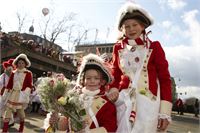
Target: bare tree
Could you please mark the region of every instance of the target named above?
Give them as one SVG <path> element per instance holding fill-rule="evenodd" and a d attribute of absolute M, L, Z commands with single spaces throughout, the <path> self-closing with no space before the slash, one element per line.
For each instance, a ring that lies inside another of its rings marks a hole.
<path fill-rule="evenodd" d="M 53 31 L 52 31 L 50 40 L 53 44 L 57 38 L 59 34 L 64 33 L 73 26 L 73 24 L 70 26 L 65 24 L 68 22 L 73 20 L 74 16 L 73 15 L 75 14 L 70 14 L 70 16 L 64 17 L 62 20 L 58 21 L 58 23 L 53 27 Z"/>
<path fill-rule="evenodd" d="M 71 46 L 72 37 L 74 36 L 72 34 L 73 34 L 73 28 L 75 27 L 75 25 L 71 25 L 69 29 L 69 33 L 67 34 L 68 37 L 67 38 L 69 38 L 67 39 L 68 51 L 72 51 L 72 47 L 73 47 L 73 45 Z M 73 43 L 72 44 L 73 44 Z"/>
<path fill-rule="evenodd" d="M 46 21 L 44 25 L 44 29 L 43 30 L 41 26 L 40 26 L 44 39 L 48 40 L 53 43 L 55 43 L 55 42 L 60 34 L 65 33 L 66 33 L 68 29 L 74 25 L 75 24 L 69 24 L 74 20 L 75 14 L 73 13 L 68 14 L 70 15 L 65 15 L 62 19 L 55 22 L 54 23 L 51 14 Z"/>
<path fill-rule="evenodd" d="M 77 35 L 79 35 L 77 39 L 77 45 L 81 45 L 80 44 L 82 40 L 82 39 L 87 38 L 87 34 L 88 30 L 87 28 L 84 32 L 83 30 L 83 33 L 79 32 L 79 34 Z"/>
<path fill-rule="evenodd" d="M 17 14 L 18 22 L 18 32 L 20 33 L 24 25 L 25 20 L 27 16 L 26 13 L 22 18 L 22 16 L 19 12 L 15 13 Z"/>
<path fill-rule="evenodd" d="M 47 40 L 47 30 L 50 20 L 50 16 L 46 22 L 44 28 L 45 26 L 44 30 L 41 31 L 44 39 Z M 41 27 L 40 28 L 41 30 Z"/>
<path fill-rule="evenodd" d="M 85 41 L 86 35 L 86 31 L 84 27 L 78 24 L 72 24 L 74 25 L 70 25 L 67 31 L 67 41 L 66 39 L 67 47 L 68 51 L 72 51 L 74 50 L 74 46 L 81 44 L 79 43 L 84 39 Z"/>
<path fill-rule="evenodd" d="M 69 51 L 72 51 L 74 47 L 74 46 L 79 45 L 84 42 L 85 42 L 87 38 L 87 34 L 91 29 L 86 28 L 82 26 L 75 21 L 75 18 L 76 14 L 72 12 L 67 14 L 66 12 L 63 18 L 62 16 L 60 19 L 58 17 L 54 17 L 53 14 L 54 11 L 51 11 L 51 12 L 45 15 L 44 16 L 40 21 L 39 24 L 40 30 L 44 39 L 44 40 L 48 40 L 49 42 L 53 44 L 58 41 L 62 40 L 64 40 L 65 41 Z M 17 12 L 18 24 L 19 22 L 18 32 L 21 32 L 26 23 L 25 22 L 27 15 L 24 15 L 23 17 L 22 13 Z M 63 37 L 63 36 L 60 35 L 64 35 L 64 37 L 65 39 L 62 38 L 59 40 L 59 36 Z M 96 33 L 95 40 L 96 42 L 97 34 L 97 30 Z"/>

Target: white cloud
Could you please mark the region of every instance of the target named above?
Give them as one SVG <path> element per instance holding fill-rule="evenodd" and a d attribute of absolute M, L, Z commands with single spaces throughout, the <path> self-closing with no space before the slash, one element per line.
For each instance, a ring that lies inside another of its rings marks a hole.
<path fill-rule="evenodd" d="M 200 54 L 199 50 L 200 46 L 200 37 L 199 39 L 200 33 L 200 23 L 197 19 L 197 15 L 198 11 L 196 10 L 191 10 L 193 11 L 186 12 L 182 17 L 183 21 L 186 25 L 186 29 L 182 30 L 182 32 L 188 40 L 189 43 L 179 45 L 171 47 L 165 47 L 165 49 L 170 68 L 171 75 L 174 76 L 178 77 L 182 80 L 181 81 L 177 83 L 180 87 L 179 91 L 183 91 L 188 92 L 188 97 L 190 93 L 191 95 L 189 96 L 199 96 L 200 94 L 200 84 L 199 79 L 200 81 L 200 63 L 199 58 L 200 60 Z M 177 34 L 177 37 L 179 37 L 179 34 Z"/>
<path fill-rule="evenodd" d="M 168 28 L 172 26 L 172 22 L 167 20 L 162 22 L 162 26 L 165 28 Z"/>
<path fill-rule="evenodd" d="M 199 48 L 200 48 L 200 25 L 199 20 L 196 19 L 196 15 L 199 13 L 198 10 L 191 10 L 193 11 L 186 12 L 182 17 L 183 20 L 188 27 L 189 28 L 187 32 L 186 30 L 186 34 L 191 40 L 192 44 Z"/>
<path fill-rule="evenodd" d="M 167 47 L 165 49 L 167 56 L 167 58 L 169 62 L 170 71 L 172 76 L 176 76 L 180 78 L 181 80 L 180 85 L 183 86 L 189 85 L 190 86 L 199 86 L 200 88 L 200 83 L 198 80 L 199 77 L 198 72 L 199 74 L 198 66 L 199 64 L 198 59 L 200 58 L 200 54 L 198 54 L 195 52 L 196 47 L 192 46 L 191 46 L 177 45 L 179 46 Z"/>
<path fill-rule="evenodd" d="M 168 42 L 168 45 L 172 46 L 173 45 L 181 45 L 177 43 L 181 42 L 180 41 L 180 37 L 181 38 L 185 39 L 185 33 L 181 27 L 179 26 L 181 25 L 174 25 L 176 24 L 168 20 L 164 20 L 166 21 L 161 22 L 161 24 L 159 24 L 160 27 L 164 29 L 164 34 L 160 37 L 162 37 L 163 42 Z M 183 43 L 183 40 L 182 41 Z"/>
<path fill-rule="evenodd" d="M 169 0 L 167 1 L 169 6 L 173 9 L 175 10 L 180 9 L 181 9 L 186 6 L 186 2 L 183 1 L 185 0 Z"/>
<path fill-rule="evenodd" d="M 158 0 L 158 2 L 161 6 L 161 8 L 164 8 L 165 6 L 166 5 L 170 7 L 171 9 L 175 10 L 179 10 L 185 7 L 187 4 L 184 0 Z"/>
<path fill-rule="evenodd" d="M 199 87 L 191 86 L 187 86 L 183 87 L 177 88 L 177 92 L 179 97 L 183 99 L 186 99 L 191 97 L 195 97 L 199 99 L 200 99 L 200 94 L 199 96 L 200 92 L 200 88 Z"/>

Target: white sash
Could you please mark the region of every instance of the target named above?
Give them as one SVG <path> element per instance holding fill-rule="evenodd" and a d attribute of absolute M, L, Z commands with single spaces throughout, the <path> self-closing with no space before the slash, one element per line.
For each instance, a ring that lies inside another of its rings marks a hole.
<path fill-rule="evenodd" d="M 97 129 L 99 126 L 99 125 L 95 115 L 91 108 L 92 107 L 89 107 L 88 112 L 90 116 L 96 127 Z"/>
<path fill-rule="evenodd" d="M 137 86 L 140 76 L 140 74 L 142 70 L 144 63 L 144 61 L 148 52 L 150 46 L 150 42 L 148 40 L 148 47 L 145 48 L 143 53 L 144 53 L 143 57 L 141 61 L 142 61 L 137 67 L 135 74 L 133 74 L 133 77 L 130 77 L 132 81 L 131 88 L 127 90 L 126 89 L 122 90 L 119 94 L 119 98 L 118 99 L 115 103 L 115 104 L 117 108 L 117 118 L 118 126 L 117 133 L 121 133 L 124 132 L 128 133 L 132 132 L 132 126 L 129 120 L 130 115 L 132 110 L 132 102 L 137 102 L 136 104 L 138 104 L 138 100 L 136 101 L 132 101 L 130 98 L 130 93 L 131 91 L 135 91 L 136 92 L 136 97 L 138 97 L 137 95 L 142 95 L 137 92 L 138 84 Z M 134 133 L 138 133 L 136 132 L 134 132 Z M 135 89 L 137 90 L 132 90 Z M 137 115 L 136 116 L 137 118 Z"/>

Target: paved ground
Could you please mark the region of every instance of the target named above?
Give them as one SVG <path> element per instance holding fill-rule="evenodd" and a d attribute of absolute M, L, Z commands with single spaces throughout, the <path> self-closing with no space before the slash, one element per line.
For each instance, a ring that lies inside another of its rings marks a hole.
<path fill-rule="evenodd" d="M 200 119 L 195 117 L 194 118 L 194 114 L 184 113 L 184 115 L 177 115 L 177 113 L 176 112 L 172 112 L 172 122 L 169 127 L 168 132 L 169 133 L 200 133 Z"/>
<path fill-rule="evenodd" d="M 167 133 L 200 133 L 200 122 L 199 118 L 196 118 L 192 115 L 194 114 L 186 114 L 186 112 L 183 116 L 177 115 L 174 111 L 172 114 L 172 120 L 173 120 L 167 131 Z M 43 119 L 46 117 L 38 114 L 33 113 L 29 114 L 31 113 L 27 114 L 25 125 L 24 133 L 40 133 L 44 132 L 42 128 L 43 124 Z M 9 132 L 11 133 L 16 133 L 19 126 L 19 125 L 17 122 L 13 127 L 9 129 Z"/>
<path fill-rule="evenodd" d="M 25 120 L 25 124 L 24 133 L 35 133 L 44 132 L 42 128 L 43 124 L 43 120 L 45 117 L 46 116 L 42 116 L 37 114 L 31 113 L 33 114 L 27 114 L 27 116 Z M 17 122 L 14 126 L 9 129 L 9 132 L 12 133 L 17 132 L 18 128 L 19 128 L 19 124 Z"/>

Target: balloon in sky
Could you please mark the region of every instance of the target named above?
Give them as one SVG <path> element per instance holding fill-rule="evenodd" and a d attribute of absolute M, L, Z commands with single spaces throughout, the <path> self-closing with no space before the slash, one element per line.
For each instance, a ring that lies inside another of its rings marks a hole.
<path fill-rule="evenodd" d="M 44 16 L 48 15 L 49 11 L 49 9 L 48 8 L 44 8 L 43 7 L 42 12 Z"/>

